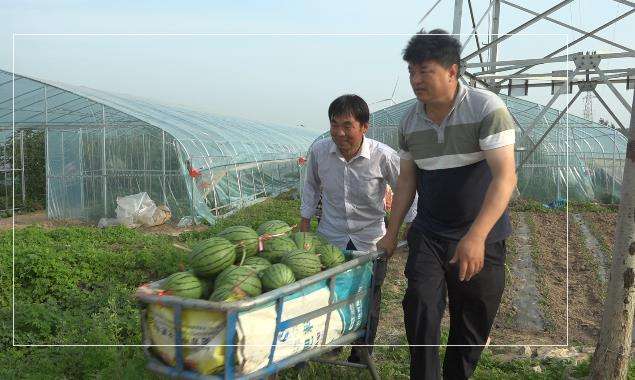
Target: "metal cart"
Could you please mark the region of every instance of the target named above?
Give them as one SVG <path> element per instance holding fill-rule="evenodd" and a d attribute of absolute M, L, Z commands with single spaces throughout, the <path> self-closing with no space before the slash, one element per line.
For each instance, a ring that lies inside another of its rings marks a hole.
<path fill-rule="evenodd" d="M 370 318 L 370 299 L 375 280 L 374 275 L 370 282 L 370 286 L 350 295 L 348 298 L 335 301 L 335 279 L 341 274 L 351 269 L 362 266 L 371 261 L 373 262 L 373 273 L 375 273 L 376 260 L 383 252 L 372 252 L 354 258 L 338 266 L 251 299 L 222 303 L 203 300 L 184 299 L 179 297 L 149 294 L 138 290 L 136 294 L 141 310 L 141 320 L 144 349 L 149 361 L 147 368 L 154 372 L 180 379 L 261 379 L 275 374 L 281 370 L 309 360 L 335 365 L 342 365 L 369 370 L 373 379 L 380 379 L 375 365 L 366 348 L 361 346 L 362 364 L 319 359 L 319 356 L 340 346 L 349 344 L 361 338 L 365 338 Z M 202 375 L 184 367 L 182 320 L 182 311 L 191 309 L 207 310 L 224 313 L 226 319 L 226 340 L 224 373 L 215 375 Z M 238 314 L 273 302 L 275 303 L 276 317 L 275 331 L 268 358 L 268 364 L 263 368 L 247 374 L 237 374 L 234 367 L 236 351 L 235 341 Z M 176 359 L 176 366 L 166 365 L 149 350 L 152 345 L 148 333 L 148 304 L 159 304 L 172 307 L 174 315 L 174 340 Z M 308 349 L 279 361 L 273 360 L 279 332 L 322 315 L 327 315 L 322 344 Z M 287 320 L 282 320 L 283 305 L 286 297 L 311 285 L 325 280 L 330 292 L 328 305 Z M 361 328 L 346 334 L 324 346 L 332 312 L 364 299 L 368 300 L 368 306 L 365 321 Z M 160 288 L 161 280 L 147 285 L 151 288 Z"/>

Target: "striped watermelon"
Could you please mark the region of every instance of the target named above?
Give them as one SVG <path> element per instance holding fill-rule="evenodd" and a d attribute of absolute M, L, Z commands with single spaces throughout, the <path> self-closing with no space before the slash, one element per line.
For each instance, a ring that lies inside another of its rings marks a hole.
<path fill-rule="evenodd" d="M 219 233 L 218 236 L 225 238 L 235 244 L 236 244 L 236 262 L 240 263 L 246 258 L 256 255 L 258 253 L 259 237 L 255 230 L 246 226 L 231 226 Z"/>
<path fill-rule="evenodd" d="M 191 298 L 196 299 L 202 297 L 204 290 L 204 285 L 202 281 L 198 279 L 195 275 L 189 272 L 178 272 L 171 275 L 165 279 L 164 290 L 168 291 L 170 295 L 186 298 Z"/>
<path fill-rule="evenodd" d="M 258 235 L 270 235 L 274 237 L 287 236 L 289 235 L 292 229 L 286 222 L 278 220 L 272 220 L 263 223 L 259 226 L 257 231 Z"/>
<path fill-rule="evenodd" d="M 216 279 L 214 285 L 216 289 L 227 287 L 235 288 L 241 290 L 250 296 L 256 296 L 261 294 L 262 286 L 255 269 L 248 266 L 236 266 L 232 265 L 219 274 Z"/>
<path fill-rule="evenodd" d="M 235 245 L 225 238 L 219 237 L 213 237 L 202 241 L 194 245 L 189 255 L 190 266 L 196 275 L 207 278 L 212 277 L 226 268 L 234 262 L 236 257 Z"/>
<path fill-rule="evenodd" d="M 264 249 L 260 255 L 272 263 L 278 263 L 283 255 L 287 252 L 298 248 L 293 240 L 288 237 L 284 236 L 282 237 L 276 238 L 264 241 Z"/>
<path fill-rule="evenodd" d="M 341 250 L 337 247 L 331 244 L 324 244 L 319 246 L 316 250 L 316 252 L 319 256 L 321 262 L 324 267 L 328 269 L 336 266 L 341 264 L 345 262 L 345 258 Z"/>
<path fill-rule="evenodd" d="M 285 254 L 281 259 L 281 263 L 287 265 L 293 272 L 296 279 L 300 279 L 311 276 L 320 272 L 321 268 L 321 263 L 319 257 L 316 255 L 305 251 L 301 249 L 296 249 Z"/>
<path fill-rule="evenodd" d="M 254 257 L 250 257 L 245 260 L 242 265 L 243 266 L 248 266 L 253 268 L 258 272 L 259 272 L 271 266 L 272 265 L 269 261 L 262 257 L 256 256 Z"/>
<path fill-rule="evenodd" d="M 281 263 L 277 263 L 264 270 L 260 274 L 261 280 L 263 288 L 267 290 L 273 290 L 292 283 L 296 281 L 292 270 L 287 266 Z"/>
<path fill-rule="evenodd" d="M 316 248 L 319 244 L 319 241 L 316 235 L 310 232 L 297 232 L 293 235 L 293 239 L 297 246 L 299 248 L 303 249 L 308 252 L 313 253 L 315 252 Z"/>
<path fill-rule="evenodd" d="M 225 286 L 217 289 L 211 294 L 209 300 L 213 302 L 232 302 L 240 300 L 246 298 L 247 294 L 238 288 L 234 288 L 230 286 Z"/>

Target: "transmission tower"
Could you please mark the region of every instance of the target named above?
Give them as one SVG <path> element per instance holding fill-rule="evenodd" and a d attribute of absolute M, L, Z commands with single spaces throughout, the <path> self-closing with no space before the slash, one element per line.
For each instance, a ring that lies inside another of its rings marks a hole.
<path fill-rule="evenodd" d="M 588 120 L 592 122 L 594 121 L 593 116 L 593 102 L 594 96 L 592 92 L 588 91 L 587 91 L 585 95 L 584 102 L 584 114 L 583 112 L 584 119 Z"/>

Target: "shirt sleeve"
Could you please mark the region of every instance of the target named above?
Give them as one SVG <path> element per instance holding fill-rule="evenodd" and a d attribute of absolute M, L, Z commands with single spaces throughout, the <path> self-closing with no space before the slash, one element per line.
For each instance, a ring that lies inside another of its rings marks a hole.
<path fill-rule="evenodd" d="M 302 192 L 300 212 L 302 217 L 305 218 L 310 219 L 316 212 L 321 193 L 321 183 L 318 174 L 317 160 L 316 158 L 315 149 L 311 149 L 308 159 L 307 165 L 306 176 Z"/>
<path fill-rule="evenodd" d="M 515 123 L 511 115 L 504 102 L 500 98 L 496 97 L 486 105 L 486 114 L 482 120 L 479 129 L 479 145 L 482 150 L 489 150 L 498 148 L 509 145 L 515 144 Z"/>

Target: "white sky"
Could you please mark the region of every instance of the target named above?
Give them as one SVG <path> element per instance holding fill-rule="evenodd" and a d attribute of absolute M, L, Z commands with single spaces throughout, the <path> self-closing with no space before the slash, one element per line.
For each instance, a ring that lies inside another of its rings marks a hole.
<path fill-rule="evenodd" d="M 394 99 L 398 102 L 413 98 L 401 52 L 409 36 L 180 36 L 176 37 L 108 36 L 15 36 L 15 71 L 19 74 L 145 97 L 210 112 L 290 125 L 301 124 L 322 131 L 328 128 L 326 110 L 331 100 L 344 93 L 358 93 L 370 103 L 390 96 L 397 77 L 400 81 Z M 0 29 L 0 68 L 12 70 L 12 33 L 386 33 L 415 33 L 420 27 L 417 22 L 436 1 L 325 1 L 313 2 L 283 1 L 180 1 L 176 2 L 124 1 L 32 1 L 0 0 L 2 7 Z M 553 14 L 554 18 L 589 31 L 628 10 L 628 6 L 612 1 L 576 0 Z M 499 59 L 539 58 L 566 43 L 566 36 L 517 36 L 503 43 L 499 49 Z M 454 0 L 443 0 L 422 24 L 428 30 L 439 27 L 451 31 Z M 633 30 L 635 17 L 630 16 L 598 34 L 632 48 L 629 29 Z M 502 4 L 500 32 L 506 32 L 533 17 Z M 571 41 L 580 34 L 542 20 L 524 33 L 567 33 Z M 599 92 L 624 122 L 628 126 L 628 113 L 607 88 L 601 88 Z M 570 47 L 570 53 L 590 50 L 613 51 L 618 49 L 593 40 Z M 514 1 L 539 13 L 555 5 L 555 1 Z M 602 68 L 633 67 L 634 59 L 602 62 Z M 537 90 L 530 93 L 529 100 L 545 104 L 548 100 L 548 92 Z M 488 1 L 474 0 L 473 5 L 478 20 L 487 7 Z M 464 0 L 462 32 L 470 32 L 469 10 Z M 598 101 L 593 102 L 595 120 L 609 117 Z M 617 87 L 630 104 L 633 94 L 621 83 Z M 584 101 L 581 96 L 572 112 L 582 115 Z M 542 68 L 546 70 L 565 69 L 563 63 Z M 565 98 L 555 104 L 558 109 L 567 103 Z M 485 31 L 489 22 L 486 18 L 480 30 Z"/>

